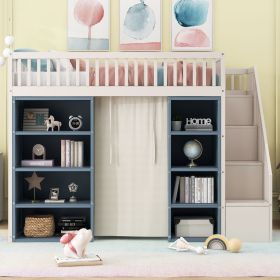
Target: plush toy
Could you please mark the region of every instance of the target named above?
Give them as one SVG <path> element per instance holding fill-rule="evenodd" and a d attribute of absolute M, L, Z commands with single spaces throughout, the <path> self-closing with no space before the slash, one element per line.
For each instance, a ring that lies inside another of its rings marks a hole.
<path fill-rule="evenodd" d="M 242 242 L 238 239 L 237 238 L 233 238 L 228 240 L 225 236 L 219 234 L 216 234 L 209 236 L 205 242 L 205 247 L 207 247 L 207 249 L 222 250 L 227 250 L 233 253 L 241 252 L 240 251 L 242 245 Z"/>
<path fill-rule="evenodd" d="M 236 238 L 233 238 L 229 240 L 228 243 L 228 250 L 233 253 L 237 253 L 240 252 L 240 251 L 242 244 L 241 240 L 240 240 Z"/>
<path fill-rule="evenodd" d="M 86 249 L 89 243 L 92 239 L 92 231 L 84 228 L 83 228 L 78 231 L 74 233 L 68 233 L 63 235 L 60 240 L 60 243 L 64 244 L 64 253 L 65 257 L 72 258 L 82 258 L 86 257 Z"/>
<path fill-rule="evenodd" d="M 191 251 L 201 255 L 207 253 L 206 249 L 202 247 L 196 247 L 192 246 L 189 242 L 182 237 L 176 240 L 176 241 L 169 245 L 169 248 L 178 251 L 182 252 L 183 251 Z"/>

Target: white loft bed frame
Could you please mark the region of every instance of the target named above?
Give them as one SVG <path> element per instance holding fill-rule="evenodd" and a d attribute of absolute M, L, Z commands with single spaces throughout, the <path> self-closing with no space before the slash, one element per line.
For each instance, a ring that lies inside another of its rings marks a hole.
<path fill-rule="evenodd" d="M 19 96 L 48 96 L 52 97 L 59 96 L 147 96 L 151 97 L 168 96 L 217 96 L 221 97 L 221 127 L 222 131 L 221 148 L 221 167 L 222 171 L 221 178 L 221 230 L 223 235 L 225 231 L 225 151 L 225 78 L 224 55 L 216 52 L 178 53 L 173 52 L 149 53 L 142 52 L 134 53 L 115 52 L 109 53 L 69 52 L 15 52 L 9 59 L 8 65 L 9 69 L 8 84 L 9 136 L 9 154 L 12 155 L 12 97 Z M 65 59 L 74 59 L 79 67 L 81 60 L 85 61 L 86 69 L 82 72 L 78 66 L 74 73 L 75 82 L 71 84 L 70 79 L 73 78 L 73 73 L 70 73 L 70 67 L 66 67 L 65 74 L 65 82 L 62 82 L 62 73 L 60 69 L 54 72 L 50 71 L 51 60 L 55 60 L 58 66 Z M 144 64 L 144 86 L 138 86 L 136 79 L 133 86 L 128 86 L 128 67 L 133 62 L 135 77 L 138 77 L 138 63 Z M 125 86 L 118 86 L 118 71 L 115 71 L 115 86 L 109 86 L 109 65 L 115 65 L 116 70 L 120 64 L 124 66 L 125 72 Z M 105 68 L 105 87 L 98 84 L 99 70 L 96 71 L 96 85 L 90 86 L 89 74 L 91 66 L 98 70 L 101 63 Z M 12 157 L 10 155 L 9 162 L 9 221 L 12 221 Z M 42 73 L 39 66 L 37 71 L 32 73 L 31 68 L 31 60 L 37 60 L 37 65 L 41 65 L 40 60 L 47 60 L 47 71 Z M 181 86 L 177 86 L 177 62 L 181 61 L 183 65 L 182 75 L 183 77 L 183 82 Z M 154 85 L 148 87 L 148 65 L 154 66 Z M 163 86 L 157 86 L 157 70 L 159 64 L 163 69 Z M 168 86 L 167 69 L 171 65 L 173 68 L 173 86 Z M 189 86 L 186 81 L 187 76 L 186 65 L 192 65 L 192 77 L 190 77 L 193 86 Z M 202 81 L 201 86 L 197 86 L 197 79 L 196 72 L 198 66 L 202 71 Z M 207 68 L 211 68 L 212 72 L 212 86 L 206 86 L 207 82 Z M 24 59 L 27 65 L 27 71 L 23 73 L 21 65 Z M 45 75 L 46 85 L 42 85 L 42 75 Z M 11 222 L 9 222 L 9 238 L 11 241 Z M 84 85 L 81 81 L 83 74 L 86 78 Z M 55 74 L 55 81 L 53 84 L 52 77 Z M 26 80 L 25 85 L 23 81 L 24 76 Z"/>

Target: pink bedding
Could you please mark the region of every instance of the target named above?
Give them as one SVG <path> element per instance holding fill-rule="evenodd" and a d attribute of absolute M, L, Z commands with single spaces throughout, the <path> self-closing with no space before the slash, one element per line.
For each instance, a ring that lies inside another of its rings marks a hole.
<path fill-rule="evenodd" d="M 187 76 L 186 74 L 186 82 L 188 86 L 193 86 L 193 66 L 191 62 L 186 65 Z M 183 63 L 178 61 L 177 66 L 177 86 L 183 86 Z M 125 86 L 125 68 L 124 64 L 119 64 L 118 75 L 119 73 L 119 86 Z M 128 66 L 128 86 L 134 86 L 134 66 L 131 62 Z M 138 65 L 138 86 L 144 86 L 144 65 L 140 63 Z M 173 65 L 169 64 L 167 68 L 167 86 L 174 86 L 173 77 Z M 99 86 L 105 86 L 105 66 L 102 64 L 100 64 L 99 69 Z M 109 86 L 115 86 L 115 69 L 114 65 L 109 65 Z M 154 68 L 152 65 L 148 65 L 148 86 L 154 86 Z M 203 74 L 202 67 L 198 65 L 196 68 L 197 83 L 196 81 L 197 86 L 202 86 L 203 80 Z M 211 87 L 212 83 L 212 69 L 207 68 L 206 73 L 206 85 Z M 90 85 L 95 86 L 96 75 L 94 67 L 90 67 Z M 85 71 L 85 62 L 80 60 L 80 71 Z M 75 69 L 76 63 L 75 59 L 70 61 Z"/>

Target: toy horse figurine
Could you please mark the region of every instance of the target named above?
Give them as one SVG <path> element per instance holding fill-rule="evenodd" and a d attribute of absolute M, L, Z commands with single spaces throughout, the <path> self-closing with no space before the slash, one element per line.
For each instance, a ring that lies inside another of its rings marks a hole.
<path fill-rule="evenodd" d="M 63 235 L 60 240 L 60 243 L 64 244 L 64 253 L 65 257 L 72 258 L 82 258 L 86 257 L 86 249 L 89 243 L 92 239 L 92 231 L 84 228 L 83 228 L 76 232 L 70 233 L 68 233 Z"/>
<path fill-rule="evenodd" d="M 61 125 L 62 127 L 62 123 L 58 121 L 55 121 L 54 117 L 51 114 L 50 116 L 46 121 L 45 119 L 45 123 L 47 127 L 47 131 L 49 131 L 49 128 L 53 129 L 51 130 L 54 131 L 54 128 L 57 127 L 59 132 L 60 130 Z"/>

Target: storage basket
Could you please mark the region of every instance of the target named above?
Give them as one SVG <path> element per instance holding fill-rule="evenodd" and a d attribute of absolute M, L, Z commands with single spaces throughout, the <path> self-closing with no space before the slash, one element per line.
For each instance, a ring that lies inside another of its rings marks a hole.
<path fill-rule="evenodd" d="M 55 229 L 55 224 L 53 215 L 30 215 L 25 217 L 24 234 L 27 237 L 50 237 L 54 235 Z"/>

